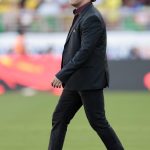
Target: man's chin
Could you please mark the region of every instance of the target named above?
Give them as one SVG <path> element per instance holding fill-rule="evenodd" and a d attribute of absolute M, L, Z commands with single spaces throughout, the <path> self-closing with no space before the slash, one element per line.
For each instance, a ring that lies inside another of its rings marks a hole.
<path fill-rule="evenodd" d="M 73 3 L 70 3 L 70 5 L 74 7 L 78 7 L 78 5 Z"/>
<path fill-rule="evenodd" d="M 71 2 L 69 2 L 71 6 L 76 7 L 76 8 L 79 7 L 80 3 L 75 2 L 77 3 L 75 3 L 70 1 Z"/>

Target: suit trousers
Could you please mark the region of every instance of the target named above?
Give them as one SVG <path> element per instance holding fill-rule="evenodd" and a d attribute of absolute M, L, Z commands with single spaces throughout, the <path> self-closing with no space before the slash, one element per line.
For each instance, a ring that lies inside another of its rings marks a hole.
<path fill-rule="evenodd" d="M 49 145 L 48 150 L 62 150 L 68 124 L 70 123 L 70 121 L 74 116 L 81 106 L 83 106 L 88 120 L 92 128 L 96 131 L 98 135 L 106 146 L 107 150 L 124 150 L 124 149 L 119 139 L 114 131 L 111 127 L 107 120 L 105 115 L 104 102 L 103 90 L 95 90 L 77 91 L 73 91 L 65 89 L 64 88 L 62 95 L 61 95 L 58 103 L 53 114 L 52 121 L 52 128 L 51 132 Z"/>

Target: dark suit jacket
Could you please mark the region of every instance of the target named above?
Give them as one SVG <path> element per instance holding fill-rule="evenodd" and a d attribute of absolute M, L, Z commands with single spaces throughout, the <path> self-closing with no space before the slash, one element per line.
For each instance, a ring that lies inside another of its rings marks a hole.
<path fill-rule="evenodd" d="M 95 7 L 91 4 L 92 5 L 87 6 L 81 13 L 74 24 L 70 30 L 65 44 L 63 53 L 62 58 L 61 70 L 56 74 L 56 77 L 61 80 L 63 84 L 65 89 L 74 90 L 82 90 L 101 89 L 105 88 L 109 83 L 108 70 L 106 54 L 106 31 L 105 24 L 103 20 L 101 15 Z"/>

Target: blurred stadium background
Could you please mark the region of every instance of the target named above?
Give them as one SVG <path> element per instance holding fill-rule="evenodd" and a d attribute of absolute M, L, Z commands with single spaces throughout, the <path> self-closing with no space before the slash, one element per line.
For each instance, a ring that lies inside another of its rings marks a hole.
<path fill-rule="evenodd" d="M 72 21 L 73 16 L 72 12 L 73 8 L 68 5 L 68 0 L 0 0 L 0 150 L 43 150 L 47 148 L 51 123 L 51 116 L 62 89 L 54 89 L 50 86 L 50 82 L 54 75 L 60 68 L 61 55 L 67 34 Z M 126 150 L 150 150 L 150 111 L 149 107 L 150 103 L 150 17 L 150 0 L 97 0 L 94 4 L 100 11 L 103 15 L 107 26 L 108 34 L 108 39 L 107 54 L 109 62 L 110 74 L 111 81 L 109 90 L 107 89 L 105 94 L 107 115 L 111 123 L 119 135 L 124 145 Z M 104 147 L 88 124 L 83 112 L 82 108 L 75 118 L 69 128 L 67 138 L 64 147 L 65 150 L 74 150 L 78 149 L 87 150 L 104 150 Z"/>

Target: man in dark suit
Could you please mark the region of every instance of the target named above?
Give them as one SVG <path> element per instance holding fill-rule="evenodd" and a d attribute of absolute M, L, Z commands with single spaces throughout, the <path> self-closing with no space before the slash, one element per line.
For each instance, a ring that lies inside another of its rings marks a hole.
<path fill-rule="evenodd" d="M 122 145 L 114 131 L 109 124 L 105 116 L 104 101 L 103 92 L 103 88 L 107 87 L 109 83 L 108 70 L 106 54 L 106 31 L 105 24 L 100 13 L 95 8 L 92 3 L 92 2 L 96 0 L 70 0 L 70 4 L 76 8 L 74 11 L 75 16 L 71 27 L 65 44 L 63 53 L 62 58 L 61 70 L 57 74 L 52 82 L 52 86 L 56 88 L 64 87 L 64 89 L 52 117 L 52 127 L 50 139 L 49 146 L 48 150 L 62 150 L 63 145 L 68 124 L 78 110 L 83 105 L 86 115 L 91 126 L 97 133 L 105 145 L 108 150 L 124 150 Z"/>

